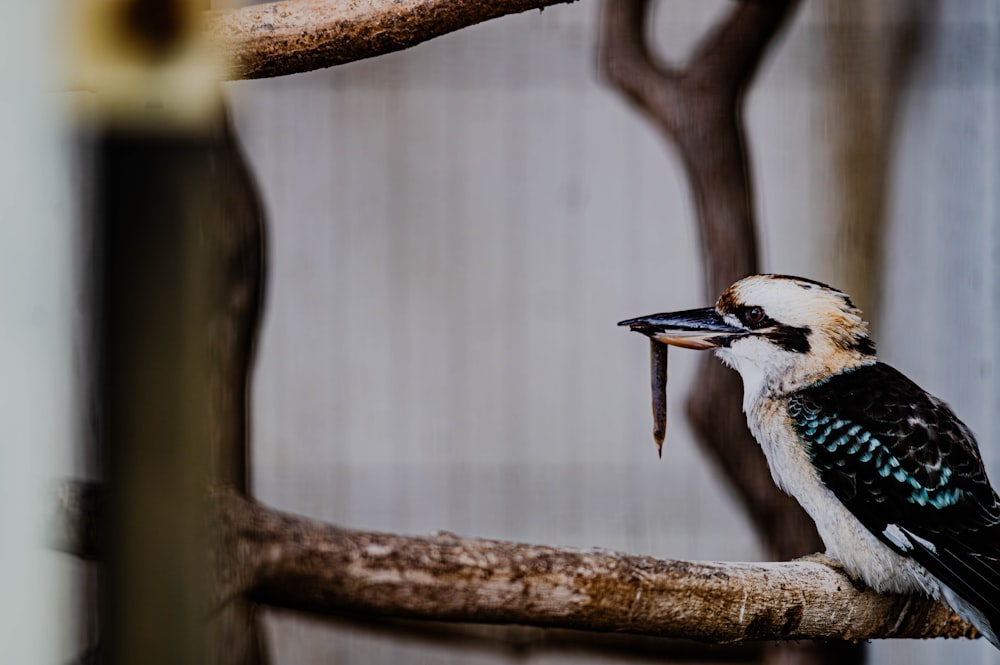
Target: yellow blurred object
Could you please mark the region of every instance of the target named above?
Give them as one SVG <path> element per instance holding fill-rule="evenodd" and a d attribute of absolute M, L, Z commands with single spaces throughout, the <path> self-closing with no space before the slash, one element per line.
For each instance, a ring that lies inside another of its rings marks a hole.
<path fill-rule="evenodd" d="M 148 129 L 192 129 L 204 125 L 211 114 L 219 109 L 218 84 L 224 70 L 221 59 L 211 48 L 201 25 L 201 0 L 180 0 L 170 3 L 143 2 L 136 0 L 84 0 L 78 5 L 76 20 L 71 21 L 70 49 L 67 67 L 70 87 L 96 93 L 92 119 L 120 126 Z"/>

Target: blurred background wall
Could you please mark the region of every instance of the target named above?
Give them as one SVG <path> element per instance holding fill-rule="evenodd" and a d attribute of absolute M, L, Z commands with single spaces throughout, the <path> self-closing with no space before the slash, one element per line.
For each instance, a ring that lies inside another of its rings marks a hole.
<path fill-rule="evenodd" d="M 57 53 L 51 47 L 51 23 L 56 3 L 44 0 L 6 7 L 0 29 L 0 226 L 0 424 L 3 440 L 0 450 L 0 626 L 3 662 L 52 663 L 74 648 L 72 627 L 76 608 L 71 600 L 77 569 L 69 557 L 47 549 L 45 524 L 51 509 L 52 478 L 74 475 L 75 421 L 73 335 L 77 314 L 74 282 L 79 233 L 70 212 L 75 203 L 70 196 L 66 120 L 58 102 Z"/>
<path fill-rule="evenodd" d="M 595 48 L 600 4 L 586 2 L 506 18 L 455 33 L 400 53 L 305 75 L 226 84 L 237 127 L 263 191 L 270 218 L 270 283 L 253 393 L 253 491 L 267 504 L 346 525 L 412 534 L 447 530 L 467 535 L 581 547 L 605 547 L 669 558 L 752 560 L 762 555 L 738 505 L 697 450 L 682 414 L 696 353 L 671 353 L 670 422 L 663 459 L 658 461 L 650 434 L 647 343 L 614 325 L 620 319 L 656 311 L 708 305 L 718 294 L 705 294 L 689 193 L 677 158 L 656 132 L 595 76 Z M 999 10 L 992 2 L 852 2 L 805 2 L 767 58 L 749 97 L 747 114 L 765 270 L 814 277 L 850 291 L 875 325 L 882 357 L 951 404 L 978 435 L 994 479 L 1000 480 L 997 325 L 1000 321 L 1000 229 L 997 206 Z M 287 613 L 268 612 L 268 630 L 276 663 L 506 663 L 517 658 L 378 637 Z M 725 2 L 671 1 L 660 4 L 654 39 L 664 54 L 678 59 L 728 6 Z M 875 643 L 869 659 L 876 664 L 997 662 L 987 644 L 936 641 Z M 576 655 L 529 658 L 530 662 L 592 662 Z"/>

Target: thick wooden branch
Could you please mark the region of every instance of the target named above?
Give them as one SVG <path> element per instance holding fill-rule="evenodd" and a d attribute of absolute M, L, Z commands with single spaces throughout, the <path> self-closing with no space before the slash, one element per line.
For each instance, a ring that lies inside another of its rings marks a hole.
<path fill-rule="evenodd" d="M 280 76 L 311 71 L 409 48 L 427 40 L 497 17 L 575 1 L 571 0 L 418 0 L 360 0 L 352 2 L 337 0 L 284 0 L 232 10 L 206 12 L 206 27 L 213 42 L 230 64 L 227 75 L 228 79 L 250 79 Z"/>
<path fill-rule="evenodd" d="M 513 624 L 682 638 L 714 643 L 762 640 L 969 637 L 975 632 L 946 608 L 926 598 L 884 595 L 855 588 L 843 574 L 823 564 L 807 561 L 783 563 L 719 563 L 662 560 L 605 550 L 577 550 L 462 537 L 444 533 L 421 538 L 351 530 L 273 510 L 230 490 L 216 490 L 208 500 L 217 533 L 213 564 L 218 574 L 217 604 L 244 595 L 264 604 L 314 612 L 475 623 Z M 71 523 L 97 518 L 84 512 L 93 502 L 71 498 L 86 486 L 74 485 L 63 489 L 59 505 L 83 507 L 73 516 L 60 519 L 76 536 L 59 541 L 90 553 L 98 549 L 79 539 L 100 532 L 96 526 Z"/>

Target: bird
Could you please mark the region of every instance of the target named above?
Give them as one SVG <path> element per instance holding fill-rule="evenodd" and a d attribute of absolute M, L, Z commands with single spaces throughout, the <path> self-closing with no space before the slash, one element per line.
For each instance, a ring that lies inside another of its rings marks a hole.
<path fill-rule="evenodd" d="M 787 275 L 759 274 L 742 278 L 723 292 L 713 307 L 642 316 L 618 323 L 664 344 L 711 351 L 743 378 L 743 408 L 750 431 L 763 450 L 774 482 L 801 505 L 814 521 L 830 559 L 835 559 L 850 577 L 879 592 L 924 594 L 945 603 L 1000 650 L 1000 499 L 990 483 L 974 433 L 942 402 L 894 368 L 879 361 L 868 324 L 848 295 L 819 281 Z"/>

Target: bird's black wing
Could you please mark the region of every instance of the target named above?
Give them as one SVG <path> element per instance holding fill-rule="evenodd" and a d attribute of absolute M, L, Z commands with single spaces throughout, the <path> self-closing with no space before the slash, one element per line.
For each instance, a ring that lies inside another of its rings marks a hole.
<path fill-rule="evenodd" d="M 867 528 L 897 552 L 913 558 L 983 614 L 996 633 L 1000 628 L 1000 500 L 990 485 L 973 435 L 944 403 L 932 397 L 898 371 L 879 362 L 848 372 L 793 394 L 788 401 L 788 412 L 799 435 L 810 444 L 809 454 L 823 481 Z"/>

